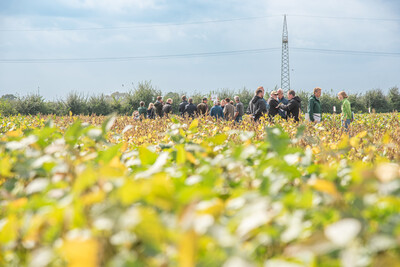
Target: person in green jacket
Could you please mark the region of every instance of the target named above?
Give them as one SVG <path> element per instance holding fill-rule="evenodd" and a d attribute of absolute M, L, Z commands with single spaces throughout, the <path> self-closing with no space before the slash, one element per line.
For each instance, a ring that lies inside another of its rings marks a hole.
<path fill-rule="evenodd" d="M 142 119 L 146 118 L 147 111 L 145 107 L 145 102 L 141 101 L 140 103 L 140 107 L 138 109 L 140 119 Z"/>
<path fill-rule="evenodd" d="M 317 86 L 314 90 L 313 95 L 310 96 L 308 106 L 308 110 L 309 120 L 313 122 L 320 122 L 322 117 L 321 110 L 321 106 L 319 98 L 320 98 L 322 89 L 318 87 Z"/>
<path fill-rule="evenodd" d="M 342 124 L 345 128 L 346 131 L 348 131 L 348 128 L 352 120 L 352 116 L 351 105 L 348 99 L 348 98 L 347 94 L 343 91 L 342 91 L 338 93 L 338 99 L 343 102 L 342 103 L 341 110 L 342 108 L 342 114 L 341 116 Z"/>

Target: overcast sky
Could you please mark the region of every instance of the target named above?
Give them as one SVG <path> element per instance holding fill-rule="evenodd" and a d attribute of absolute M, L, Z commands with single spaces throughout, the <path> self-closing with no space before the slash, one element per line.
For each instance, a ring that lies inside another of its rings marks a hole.
<path fill-rule="evenodd" d="M 206 92 L 221 88 L 238 89 L 244 87 L 255 89 L 259 84 L 272 91 L 275 85 L 280 86 L 281 50 L 283 14 L 287 14 L 289 36 L 291 87 L 295 90 L 311 90 L 318 85 L 325 90 L 357 92 L 374 88 L 388 89 L 393 86 L 400 86 L 400 0 L 251 0 L 247 1 L 231 0 L 220 1 L 202 0 L 0 0 L 0 95 L 11 93 L 21 96 L 38 91 L 47 99 L 63 98 L 71 91 L 81 92 L 88 95 L 102 93 L 127 92 L 140 81 L 149 80 L 165 93 L 170 91 L 185 92 Z M 122 61 L 98 60 L 94 62 L 71 61 L 65 62 L 58 60 L 142 57 L 275 48 L 264 52 L 209 56 L 132 59 Z M 330 50 L 363 51 L 397 53 L 383 56 L 379 54 L 334 53 Z M 33 59 L 51 59 L 50 63 L 25 62 Z M 323 49 L 323 52 L 298 50 L 298 48 Z M 220 22 L 191 24 L 190 22 L 215 21 Z M 238 18 L 253 18 L 249 19 L 233 20 Z M 14 61 L 23 60 L 23 64 Z"/>

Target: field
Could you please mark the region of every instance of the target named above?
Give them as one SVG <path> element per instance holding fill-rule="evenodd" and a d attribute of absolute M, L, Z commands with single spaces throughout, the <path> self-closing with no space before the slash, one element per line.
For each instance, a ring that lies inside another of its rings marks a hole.
<path fill-rule="evenodd" d="M 178 118 L 136 121 L 131 117 L 73 116 L 22 116 L 0 117 L 0 266 L 236 266 L 294 267 L 307 266 L 400 266 L 400 115 L 396 113 L 357 115 L 349 133 L 343 132 L 339 115 L 325 115 L 321 124 L 302 123 L 298 125 L 284 121 L 253 123 L 247 117 L 240 125 L 201 118 L 191 121 Z"/>

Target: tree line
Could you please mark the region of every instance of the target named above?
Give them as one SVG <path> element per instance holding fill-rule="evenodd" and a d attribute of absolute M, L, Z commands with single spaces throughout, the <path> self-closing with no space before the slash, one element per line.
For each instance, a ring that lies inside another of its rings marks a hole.
<path fill-rule="evenodd" d="M 144 101 L 146 106 L 156 101 L 157 96 L 162 96 L 164 100 L 171 98 L 173 101 L 172 105 L 173 113 L 178 113 L 179 104 L 181 101 L 181 96 L 186 95 L 192 97 L 194 103 L 200 103 L 203 97 L 210 97 L 215 94 L 219 99 L 232 98 L 238 95 L 246 110 L 255 90 L 244 88 L 238 90 L 222 89 L 204 93 L 197 92 L 190 94 L 186 92 L 171 92 L 164 94 L 148 81 L 138 83 L 135 88 L 127 93 L 114 93 L 109 96 L 104 94 L 87 96 L 77 92 L 70 92 L 65 99 L 50 101 L 46 101 L 43 96 L 36 94 L 24 95 L 26 96 L 3 95 L 0 99 L 0 115 L 6 116 L 10 116 L 19 114 L 24 115 L 53 114 L 61 116 L 67 115 L 71 113 L 75 115 L 107 115 L 112 113 L 116 113 L 122 115 L 131 115 L 140 106 L 140 101 Z M 381 113 L 396 111 L 400 111 L 400 93 L 398 87 L 391 87 L 386 95 L 381 89 L 372 89 L 362 93 L 348 94 L 353 112 L 358 113 L 374 112 Z M 323 90 L 321 98 L 320 97 L 322 113 L 333 113 L 333 107 L 335 106 L 338 113 L 340 112 L 340 102 L 337 97 L 336 93 L 332 90 Z M 302 112 L 307 112 L 308 99 L 312 92 L 312 88 L 308 91 L 302 90 L 296 91 L 296 95 L 300 97 L 302 101 Z M 266 90 L 265 98 L 269 98 L 269 90 Z"/>

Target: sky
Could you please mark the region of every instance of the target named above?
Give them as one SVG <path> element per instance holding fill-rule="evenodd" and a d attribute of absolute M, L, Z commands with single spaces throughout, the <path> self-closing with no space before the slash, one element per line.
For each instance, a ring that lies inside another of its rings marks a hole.
<path fill-rule="evenodd" d="M 107 94 L 131 91 L 140 81 L 149 81 L 164 93 L 171 92 L 207 92 L 224 88 L 235 90 L 245 87 L 252 90 L 262 85 L 270 91 L 276 86 L 280 87 L 283 13 L 287 15 L 289 37 L 290 73 L 291 89 L 310 91 L 317 86 L 327 91 L 336 93 L 343 90 L 351 94 L 377 88 L 385 90 L 400 84 L 400 0 L 251 0 L 247 1 L 231 0 L 218 1 L 202 0 L 1 0 L 0 5 L 0 95 L 11 94 L 22 96 L 39 92 L 46 100 L 63 99 L 71 92 L 77 92 L 87 95 Z M 251 50 L 243 53 L 224 53 L 224 51 Z M 266 49 L 256 53 L 254 49 Z M 217 53 L 213 57 L 206 53 Z M 164 58 L 158 56 L 175 55 Z"/>

